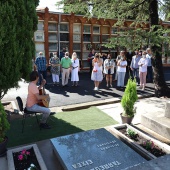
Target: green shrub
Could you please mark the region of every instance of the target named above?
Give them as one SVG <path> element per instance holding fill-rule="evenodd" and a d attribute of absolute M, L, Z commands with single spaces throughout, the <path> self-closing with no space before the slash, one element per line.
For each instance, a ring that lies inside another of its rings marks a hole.
<path fill-rule="evenodd" d="M 136 84 L 136 80 L 131 80 L 133 79 L 129 78 L 128 81 L 124 94 L 121 100 L 121 104 L 124 110 L 123 114 L 124 116 L 128 116 L 130 117 L 134 116 L 135 112 L 136 112 L 136 108 L 134 108 L 134 105 L 138 98 L 137 95 Z"/>
<path fill-rule="evenodd" d="M 6 132 L 10 127 L 10 125 L 7 119 L 7 115 L 5 111 L 4 112 L 4 108 L 2 104 L 1 103 L 0 101 L 0 144 L 3 140 L 4 141 L 5 136 Z"/>
<path fill-rule="evenodd" d="M 134 139 L 137 133 L 134 131 L 128 128 L 127 131 L 127 133 L 130 137 L 131 138 L 133 139 L 133 137 Z"/>

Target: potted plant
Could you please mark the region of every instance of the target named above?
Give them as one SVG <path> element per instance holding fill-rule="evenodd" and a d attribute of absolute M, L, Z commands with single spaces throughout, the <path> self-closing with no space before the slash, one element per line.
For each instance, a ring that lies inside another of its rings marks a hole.
<path fill-rule="evenodd" d="M 10 127 L 10 125 L 7 119 L 7 115 L 1 102 L 0 103 L 0 156 L 4 156 L 2 155 L 6 154 L 6 149 L 8 138 L 5 136 L 6 132 Z"/>
<path fill-rule="evenodd" d="M 121 113 L 122 123 L 126 123 L 129 124 L 131 123 L 136 112 L 136 107 L 135 109 L 134 105 L 138 98 L 137 94 L 136 85 L 136 79 L 132 80 L 132 78 L 129 78 L 126 87 L 124 94 L 121 100 L 121 104 L 123 108 L 123 113 Z"/>

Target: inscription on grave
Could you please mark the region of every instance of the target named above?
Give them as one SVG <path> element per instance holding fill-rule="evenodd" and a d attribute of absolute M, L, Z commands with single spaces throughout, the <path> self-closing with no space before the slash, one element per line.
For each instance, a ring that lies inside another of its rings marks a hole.
<path fill-rule="evenodd" d="M 120 144 L 116 143 L 115 139 L 114 141 L 104 143 L 97 145 L 97 147 L 101 148 L 99 149 L 103 151 L 111 148 L 118 147 L 119 145 Z"/>
<path fill-rule="evenodd" d="M 96 130 L 93 130 L 79 133 L 71 135 L 55 138 L 51 139 L 51 142 L 54 149 L 54 151 L 62 164 L 64 169 L 67 170 L 100 170 L 113 169 L 115 170 L 126 169 L 133 166 L 146 161 L 146 160 L 139 155 L 121 141 L 111 134 L 111 133 L 104 129 L 100 129 Z"/>
<path fill-rule="evenodd" d="M 117 161 L 113 161 L 115 162 L 108 163 L 103 165 L 101 165 L 97 167 L 95 167 L 89 170 L 104 170 L 114 168 L 115 166 L 119 167 L 117 166 L 121 165 L 121 163 Z"/>
<path fill-rule="evenodd" d="M 92 160 L 89 160 L 85 161 L 71 165 L 74 167 L 72 168 L 78 169 L 76 168 L 81 168 L 85 166 L 87 166 L 93 164 Z"/>

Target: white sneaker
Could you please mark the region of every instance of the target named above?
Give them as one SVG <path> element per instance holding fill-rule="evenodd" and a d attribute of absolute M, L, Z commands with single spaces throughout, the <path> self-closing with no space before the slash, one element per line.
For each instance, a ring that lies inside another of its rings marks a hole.
<path fill-rule="evenodd" d="M 108 87 L 108 84 L 106 84 L 106 87 Z"/>
<path fill-rule="evenodd" d="M 112 88 L 112 84 L 110 84 L 111 89 Z"/>
<path fill-rule="evenodd" d="M 97 87 L 95 87 L 94 90 L 97 91 Z"/>

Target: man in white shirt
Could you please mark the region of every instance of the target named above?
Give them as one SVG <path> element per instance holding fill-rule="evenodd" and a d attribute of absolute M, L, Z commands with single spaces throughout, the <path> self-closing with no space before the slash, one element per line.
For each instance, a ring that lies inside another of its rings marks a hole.
<path fill-rule="evenodd" d="M 150 48 L 147 48 L 146 51 L 147 52 L 146 57 L 148 61 L 147 72 L 147 76 L 148 82 L 152 83 L 153 81 L 153 73 L 151 61 L 152 56 L 152 52 Z"/>
<path fill-rule="evenodd" d="M 135 53 L 135 54 L 132 58 L 132 60 L 130 66 L 131 69 L 133 73 L 133 76 L 136 80 L 138 84 L 140 84 L 139 75 L 139 67 L 138 63 L 141 57 L 141 56 L 138 55 L 138 52 L 140 51 L 136 50 Z"/>

